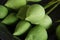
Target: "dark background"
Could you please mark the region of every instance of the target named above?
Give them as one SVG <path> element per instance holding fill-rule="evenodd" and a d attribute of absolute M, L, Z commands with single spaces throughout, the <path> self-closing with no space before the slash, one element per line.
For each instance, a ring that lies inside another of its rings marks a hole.
<path fill-rule="evenodd" d="M 55 22 L 60 19 L 60 4 L 56 9 L 52 11 L 49 15 L 53 21 L 53 23 L 51 27 L 49 27 L 51 28 L 47 30 L 48 32 L 48 40 L 57 40 L 56 34 L 55 33 L 57 25 L 59 25 L 60 23 Z M 44 6 L 49 2 L 52 0 L 42 0 L 42 2 L 37 2 L 39 3 L 35 2 L 37 3 L 30 2 L 26 3 L 31 5 L 32 4 L 37 4 L 35 3 L 40 4 L 43 6 Z M 17 22 L 15 24 L 9 25 L 8 26 L 10 27 L 7 27 L 10 32 L 13 33 L 15 26 L 15 25 Z M 3 5 L 4 5 L 7 0 L 0 0 L 0 4 Z M 23 40 L 25 39 L 23 38 L 25 38 L 27 33 L 24 34 L 18 37 L 21 38 Z M 50 8 L 46 9 L 46 12 L 52 7 L 52 5 Z"/>

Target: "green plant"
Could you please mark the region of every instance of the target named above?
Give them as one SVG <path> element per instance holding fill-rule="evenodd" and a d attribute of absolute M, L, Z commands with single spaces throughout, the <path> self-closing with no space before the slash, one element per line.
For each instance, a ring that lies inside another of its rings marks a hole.
<path fill-rule="evenodd" d="M 60 0 L 53 0 L 48 3 L 47 5 L 46 5 L 44 7 L 42 5 L 39 4 L 32 4 L 32 5 L 27 4 L 28 2 L 41 2 L 42 0 L 9 0 L 5 3 L 5 7 L 1 5 L 0 5 L 0 18 L 2 19 L 2 18 L 5 18 L 0 22 L 7 25 L 11 25 L 11 24 L 14 24 L 15 22 L 18 21 L 18 24 L 16 25 L 15 31 L 13 32 L 13 36 L 20 36 L 23 35 L 28 29 L 30 30 L 28 32 L 27 36 L 25 37 L 25 40 L 47 40 L 48 39 L 48 34 L 46 30 L 46 28 L 48 30 L 50 27 L 52 25 L 53 21 L 52 21 L 52 18 L 49 15 L 60 4 Z M 12 9 L 9 10 L 14 9 L 16 11 L 16 10 L 19 10 L 16 13 L 11 13 L 7 15 L 8 11 L 6 7 L 7 7 Z M 59 35 L 60 33 L 59 32 L 60 32 L 59 28 L 60 29 L 60 26 L 58 26 L 58 28 L 57 27 L 56 34 L 57 34 L 58 39 L 60 38 L 60 35 Z M 48 12 L 45 12 L 46 9 L 48 9 L 50 7 L 52 8 Z M 60 22 L 60 20 L 58 20 L 56 22 Z M 31 29 L 29 29 L 30 28 L 30 26 L 32 26 L 32 28 Z M 53 5 L 53 7 L 51 7 Z M 1 27 L 0 30 L 1 30 Z M 3 14 L 5 14 L 3 15 Z M 20 20 L 22 20 L 20 21 Z M 31 25 L 31 24 L 33 24 Z M 33 26 L 35 26 L 33 27 Z M 6 16 L 6 17 L 5 17 Z M 1 26 L 1 25 L 0 25 Z M 16 40 L 17 40 L 17 39 Z"/>

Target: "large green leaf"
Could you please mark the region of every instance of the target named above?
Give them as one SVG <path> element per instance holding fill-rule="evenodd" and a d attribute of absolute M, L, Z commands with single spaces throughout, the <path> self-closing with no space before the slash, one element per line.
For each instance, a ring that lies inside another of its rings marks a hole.
<path fill-rule="evenodd" d="M 45 14 L 45 10 L 44 9 L 41 5 L 37 4 L 34 4 L 30 6 L 27 11 L 25 20 L 29 21 L 33 24 L 39 24 L 39 22 L 43 17 L 44 19 Z"/>
<path fill-rule="evenodd" d="M 39 26 L 36 26 L 30 30 L 26 38 L 24 39 L 27 40 L 47 40 L 48 36 L 46 31 L 43 27 Z"/>

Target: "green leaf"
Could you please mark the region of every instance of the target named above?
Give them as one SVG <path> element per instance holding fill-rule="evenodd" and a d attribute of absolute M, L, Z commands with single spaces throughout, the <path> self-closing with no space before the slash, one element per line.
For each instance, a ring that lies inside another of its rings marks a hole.
<path fill-rule="evenodd" d="M 20 21 L 17 25 L 15 29 L 15 33 L 14 31 L 13 35 L 18 36 L 22 34 L 29 29 L 30 25 L 30 23 L 26 21 Z"/>
<path fill-rule="evenodd" d="M 45 14 L 45 10 L 44 9 L 41 5 L 37 4 L 33 4 L 35 5 L 31 5 L 28 9 L 27 11 L 25 20 L 29 21 L 33 24 L 39 24 L 39 22 L 43 17 L 44 19 Z"/>
<path fill-rule="evenodd" d="M 7 24 L 11 24 L 17 21 L 18 19 L 15 15 L 15 13 L 12 13 L 8 15 L 2 22 L 2 23 Z"/>
<path fill-rule="evenodd" d="M 6 6 L 13 9 L 17 9 L 21 7 L 22 6 L 26 5 L 26 0 L 9 0 L 5 3 L 5 7 Z"/>
<path fill-rule="evenodd" d="M 21 19 L 24 20 L 26 18 L 26 14 L 27 10 L 30 5 L 26 5 L 22 7 L 21 7 L 16 16 Z"/>
<path fill-rule="evenodd" d="M 26 38 L 24 39 L 27 40 L 47 40 L 48 36 L 46 31 L 43 27 L 39 26 L 36 26 L 30 30 Z"/>
<path fill-rule="evenodd" d="M 5 7 L 1 5 L 0 6 L 0 19 L 5 18 L 3 17 L 7 16 L 8 12 L 8 9 Z"/>
<path fill-rule="evenodd" d="M 44 18 L 40 20 L 40 26 L 44 27 L 46 29 L 50 28 L 50 27 L 52 23 L 52 19 L 47 15 L 46 14 Z"/>

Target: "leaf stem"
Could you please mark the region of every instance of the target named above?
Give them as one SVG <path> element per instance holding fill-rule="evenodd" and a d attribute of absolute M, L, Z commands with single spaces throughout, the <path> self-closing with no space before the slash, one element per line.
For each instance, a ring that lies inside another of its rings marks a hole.
<path fill-rule="evenodd" d="M 55 21 L 58 22 L 60 22 L 60 20 Z"/>
<path fill-rule="evenodd" d="M 51 8 L 46 14 L 48 14 L 52 12 L 60 3 L 58 3 L 54 5 L 55 6 Z"/>
<path fill-rule="evenodd" d="M 44 8 L 46 9 L 54 4 L 58 2 L 59 1 L 52 1 L 48 3 Z"/>

